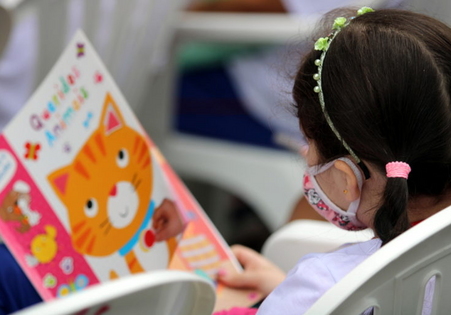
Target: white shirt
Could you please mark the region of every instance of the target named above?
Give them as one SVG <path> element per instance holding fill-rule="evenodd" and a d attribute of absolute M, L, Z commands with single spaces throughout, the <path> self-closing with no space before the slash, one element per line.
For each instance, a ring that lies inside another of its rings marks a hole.
<path fill-rule="evenodd" d="M 271 315 L 275 314 L 294 315 L 299 315 L 305 312 L 327 291 L 357 266 L 380 248 L 381 244 L 380 239 L 372 239 L 368 241 L 347 246 L 330 253 L 323 253 L 309 254 L 303 257 L 292 270 L 288 273 L 287 277 L 263 302 L 258 311 L 257 315 Z"/>

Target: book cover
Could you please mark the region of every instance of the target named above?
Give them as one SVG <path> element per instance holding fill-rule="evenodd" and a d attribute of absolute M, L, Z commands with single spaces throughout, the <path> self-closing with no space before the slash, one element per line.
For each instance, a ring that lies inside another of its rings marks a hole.
<path fill-rule="evenodd" d="M 2 238 L 43 299 L 48 300 L 82 290 L 88 286 L 142 271 L 169 268 L 189 270 L 212 279 L 222 263 L 228 261 L 236 262 L 227 245 L 194 199 L 147 135 L 84 34 L 79 30 L 46 78 L 17 116 L 9 123 L 0 137 L 0 229 Z M 168 235 L 160 235 L 161 226 L 168 226 L 172 229 Z"/>

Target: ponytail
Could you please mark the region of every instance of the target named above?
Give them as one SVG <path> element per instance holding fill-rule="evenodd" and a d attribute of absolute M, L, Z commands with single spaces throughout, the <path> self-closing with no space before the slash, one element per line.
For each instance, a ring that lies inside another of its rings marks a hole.
<path fill-rule="evenodd" d="M 407 213 L 408 197 L 409 195 L 408 190 L 407 179 L 398 177 L 396 178 L 388 177 L 387 182 L 380 207 L 377 211 L 375 215 L 373 224 L 375 233 L 382 241 L 382 245 L 384 245 L 405 231 L 410 227 Z"/>

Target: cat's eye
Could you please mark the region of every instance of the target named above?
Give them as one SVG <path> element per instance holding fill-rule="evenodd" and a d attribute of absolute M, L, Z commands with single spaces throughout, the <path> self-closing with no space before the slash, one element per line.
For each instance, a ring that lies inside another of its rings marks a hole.
<path fill-rule="evenodd" d="M 118 153 L 116 158 L 116 162 L 119 167 L 122 168 L 126 167 L 128 165 L 129 161 L 129 155 L 127 150 L 125 149 L 120 149 Z"/>
<path fill-rule="evenodd" d="M 93 217 L 97 215 L 98 211 L 98 205 L 96 199 L 92 198 L 90 198 L 86 203 L 84 207 L 84 211 L 87 217 Z"/>

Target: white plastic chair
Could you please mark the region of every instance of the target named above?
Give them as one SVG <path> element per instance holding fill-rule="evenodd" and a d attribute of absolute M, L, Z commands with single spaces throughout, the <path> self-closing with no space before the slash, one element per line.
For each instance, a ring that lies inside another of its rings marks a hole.
<path fill-rule="evenodd" d="M 35 305 L 15 313 L 15 315 L 64 315 L 68 314 L 87 315 L 101 314 L 105 313 L 115 315 L 131 314 L 136 315 L 211 315 L 215 302 L 215 291 L 211 282 L 201 277 L 191 273 L 171 270 L 164 270 L 138 274 L 122 278 L 90 287 L 82 291 L 70 295 L 66 297 Z"/>
<path fill-rule="evenodd" d="M 35 87 L 39 84 L 49 71 L 77 29 L 81 28 L 90 40 L 97 51 L 131 106 L 139 114 L 139 110 L 144 106 L 153 103 L 148 99 L 149 87 L 154 76 L 164 68 L 168 46 L 173 37 L 176 12 L 183 4 L 185 0 L 129 0 L 125 1 L 117 0 L 1 0 L 2 5 L 13 13 L 15 23 L 20 23 L 23 18 L 32 15 L 37 19 L 38 47 L 28 47 L 24 42 L 24 49 L 34 49 L 37 53 L 37 69 L 34 77 Z"/>
<path fill-rule="evenodd" d="M 307 314 L 360 314 L 370 307 L 375 307 L 374 314 L 422 314 L 423 303 L 426 292 L 426 285 L 434 276 L 436 281 L 431 283 L 434 297 L 431 304 L 432 310 L 425 314 L 449 314 L 451 310 L 451 300 L 448 295 L 451 290 L 451 207 L 448 207 L 430 218 L 419 224 L 384 246 L 351 272 L 314 304 Z"/>
<path fill-rule="evenodd" d="M 307 311 L 306 315 L 329 314 L 361 314 L 366 310 L 374 306 L 374 315 L 383 314 L 449 314 L 451 310 L 451 301 L 448 296 L 451 291 L 451 206 L 450 206 L 412 228 L 380 249 L 357 267 L 328 291 Z M 306 252 L 318 252 L 332 250 L 339 243 L 369 239 L 371 234 L 352 234 L 352 232 L 340 231 L 335 227 L 319 221 L 316 225 L 309 222 L 296 222 L 283 228 L 267 241 L 264 248 L 264 253 L 271 259 L 283 264 L 285 259 L 290 260 L 294 251 L 299 251 L 299 256 Z M 430 296 L 433 292 L 433 301 L 426 305 L 427 311 L 423 312 L 423 306 L 426 295 Z M 296 239 L 294 228 L 301 237 Z M 331 234 L 335 235 L 338 239 L 334 240 Z M 319 250 L 315 250 L 317 245 Z"/>
<path fill-rule="evenodd" d="M 366 241 L 372 238 L 374 234 L 371 230 L 355 231 L 346 231 L 338 228 L 329 222 L 312 220 L 295 220 L 282 227 L 271 235 L 266 241 L 262 249 L 262 254 L 286 272 L 293 268 L 299 259 L 305 255 L 311 253 L 319 253 L 333 251 L 345 244 Z"/>

